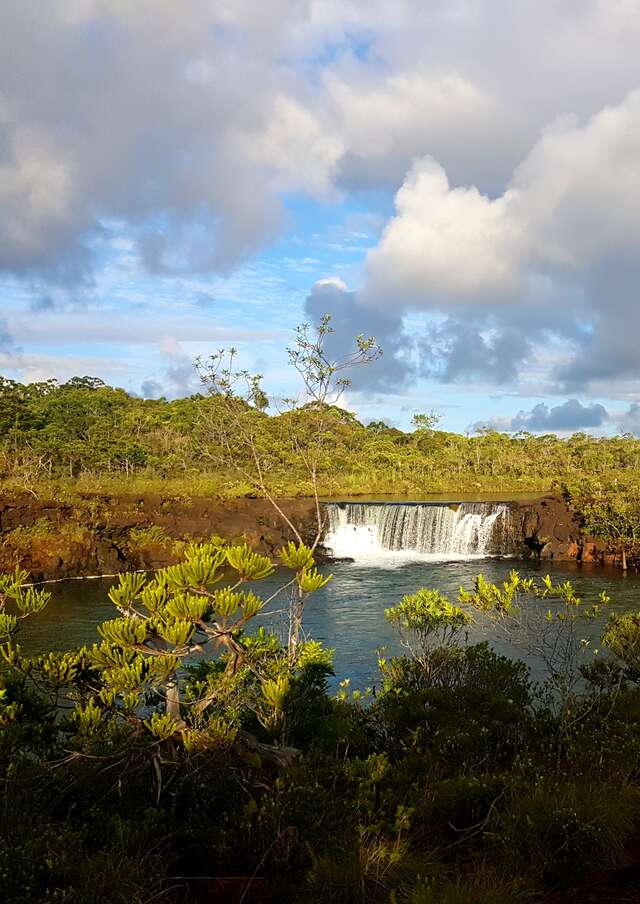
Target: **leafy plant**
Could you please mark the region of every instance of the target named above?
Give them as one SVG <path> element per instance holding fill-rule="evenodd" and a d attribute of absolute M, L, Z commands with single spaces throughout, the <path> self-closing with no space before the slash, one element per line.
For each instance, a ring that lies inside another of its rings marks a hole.
<path fill-rule="evenodd" d="M 454 605 L 439 591 L 422 588 L 414 594 L 404 596 L 398 605 L 385 610 L 385 619 L 398 629 L 402 642 L 419 662 L 423 669 L 431 674 L 432 679 L 444 663 L 436 661 L 439 657 L 433 655 L 434 649 L 448 646 L 454 642 L 462 629 L 473 622 L 471 615 L 460 607 Z"/>
<path fill-rule="evenodd" d="M 0 647 L 9 642 L 18 629 L 19 622 L 43 610 L 47 605 L 51 597 L 49 592 L 27 585 L 29 574 L 17 566 L 12 574 L 0 574 Z"/>
<path fill-rule="evenodd" d="M 550 686 L 557 699 L 563 718 L 568 719 L 581 677 L 580 667 L 591 650 L 591 640 L 583 631 L 599 617 L 602 607 L 608 605 L 610 599 L 604 590 L 598 596 L 597 601 L 585 604 L 569 581 L 557 583 L 548 575 L 539 580 L 532 578 L 522 579 L 517 571 L 512 570 L 502 585 L 492 584 L 479 574 L 471 591 L 460 587 L 459 599 L 462 604 L 474 608 L 489 617 L 492 625 L 504 630 L 507 637 L 515 639 L 543 662 Z M 546 610 L 538 605 L 528 605 L 527 599 L 552 603 Z"/>

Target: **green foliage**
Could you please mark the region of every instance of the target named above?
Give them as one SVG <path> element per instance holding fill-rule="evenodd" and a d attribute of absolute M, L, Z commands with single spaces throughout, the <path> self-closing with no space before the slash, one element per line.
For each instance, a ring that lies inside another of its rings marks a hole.
<path fill-rule="evenodd" d="M 436 412 L 432 411 L 428 414 L 422 413 L 417 413 L 413 415 L 411 423 L 417 433 L 424 433 L 434 430 L 442 418 Z"/>
<path fill-rule="evenodd" d="M 129 532 L 128 547 L 133 550 L 143 549 L 154 546 L 172 547 L 174 542 L 160 525 L 152 525 L 144 528 L 134 528 Z"/>
<path fill-rule="evenodd" d="M 637 554 L 640 549 L 640 487 L 636 474 L 627 474 L 623 472 L 605 481 L 592 473 L 566 483 L 563 488 L 566 498 L 581 517 L 585 532 L 591 536 L 607 541 L 626 557 L 627 554 Z"/>
<path fill-rule="evenodd" d="M 493 837 L 499 858 L 514 871 L 524 870 L 537 875 L 544 884 L 567 884 L 569 880 L 586 872 L 595 861 L 604 865 L 619 862 L 623 855 L 626 841 L 634 830 L 640 814 L 637 794 L 632 790 L 598 781 L 589 784 L 579 780 L 572 782 L 547 782 L 543 780 L 532 787 L 513 788 L 508 805 L 496 811 L 492 821 Z"/>
<path fill-rule="evenodd" d="M 326 576 L 321 574 L 314 568 L 310 568 L 304 570 L 299 573 L 297 578 L 299 587 L 302 592 L 306 594 L 313 593 L 330 582 L 332 575 Z"/>
<path fill-rule="evenodd" d="M 414 659 L 401 657 L 381 661 L 382 672 L 385 677 L 384 687 L 398 695 L 435 687 L 450 690 L 468 687 L 482 693 L 489 692 L 515 702 L 519 708 L 526 708 L 531 702 L 530 683 L 526 664 L 499 654 L 490 648 L 488 642 L 462 646 L 456 645 L 432 649 L 428 654 L 439 667 L 426 671 Z"/>
<path fill-rule="evenodd" d="M 121 618 L 103 622 L 98 628 L 98 632 L 103 638 L 108 643 L 121 647 L 125 647 L 144 644 L 147 636 L 147 627 L 146 622 L 137 618 Z"/>
<path fill-rule="evenodd" d="M 480 870 L 476 876 L 446 879 L 438 878 L 421 880 L 406 898 L 397 898 L 398 904 L 402 899 L 408 904 L 472 904 L 515 904 L 519 901 L 524 901 L 529 897 L 518 880 L 506 881 L 498 874 L 487 874 Z"/>
<path fill-rule="evenodd" d="M 484 613 L 501 618 L 510 617 L 518 617 L 522 611 L 527 595 L 542 600 L 550 600 L 560 604 L 560 608 L 547 611 L 547 621 L 556 622 L 574 622 L 578 620 L 590 621 L 599 616 L 601 606 L 605 606 L 611 601 L 605 590 L 598 594 L 597 601 L 585 606 L 582 599 L 578 597 L 571 582 L 554 583 L 549 574 L 538 580 L 534 578 L 522 579 L 517 571 L 512 570 L 501 586 L 488 582 L 481 573 L 477 576 L 472 592 L 461 587 L 459 591 L 459 602 L 473 607 Z"/>
<path fill-rule="evenodd" d="M 542 722 L 529 709 L 532 699 L 528 670 L 525 665 L 500 656 L 483 644 L 464 648 L 451 647 L 432 650 L 426 660 L 394 659 L 384 665 L 382 693 L 378 696 L 374 710 L 384 729 L 388 747 L 397 756 L 409 751 L 421 758 L 421 768 L 427 772 L 436 767 L 442 778 L 469 771 L 476 776 L 476 763 L 486 770 L 500 772 L 514 760 L 526 736 L 540 738 Z M 428 828 L 435 819 L 432 802 L 424 801 L 420 811 L 423 824 Z M 439 831 L 447 831 L 445 819 Z"/>
<path fill-rule="evenodd" d="M 283 676 L 280 678 L 263 682 L 262 687 L 262 694 L 268 706 L 279 712 L 283 710 L 285 702 L 291 688 L 289 677 Z"/>
<path fill-rule="evenodd" d="M 385 610 L 385 618 L 392 624 L 396 625 L 402 633 L 413 635 L 424 652 L 434 643 L 442 645 L 452 642 L 461 629 L 473 622 L 472 616 L 461 608 L 450 603 L 448 599 L 438 591 L 423 588 L 413 594 L 404 596 L 396 606 Z"/>
<path fill-rule="evenodd" d="M 173 717 L 167 713 L 161 714 L 155 711 L 148 720 L 144 720 L 144 723 L 154 737 L 161 741 L 169 738 L 177 731 L 177 725 Z"/>
<path fill-rule="evenodd" d="M 3 535 L 2 543 L 9 550 L 14 553 L 14 557 L 28 557 L 35 545 L 44 544 L 47 549 L 64 548 L 71 544 L 85 544 L 89 536 L 89 531 L 86 526 L 69 521 L 58 524 L 41 517 L 33 525 L 20 525 Z"/>
<path fill-rule="evenodd" d="M 254 553 L 247 544 L 241 546 L 231 547 L 225 551 L 228 564 L 238 573 L 238 579 L 241 581 L 257 581 L 269 576 L 274 572 L 275 568 L 268 558 Z"/>
<path fill-rule="evenodd" d="M 300 644 L 296 661 L 262 630 L 252 637 L 246 633 L 247 626 L 262 610 L 266 602 L 252 589 L 241 589 L 249 581 L 256 582 L 272 574 L 275 569 L 269 558 L 255 554 L 247 545 L 228 545 L 217 538 L 208 543 L 188 545 L 183 562 L 148 575 L 140 572 L 122 573 L 108 594 L 119 615 L 97 626 L 101 641 L 88 650 L 23 659 L 18 649 L 8 646 L 4 657 L 12 666 L 42 680 L 76 708 L 72 720 L 79 744 L 100 742 L 126 727 L 133 731 L 143 726 L 161 742 L 186 740 L 194 751 L 217 723 L 216 737 L 232 737 L 237 721 L 263 727 L 268 735 L 282 739 L 285 725 L 297 726 L 297 717 L 288 702 L 296 696 L 295 710 L 304 697 L 324 695 L 324 678 L 331 668 L 330 654 L 312 642 Z M 294 563 L 300 592 L 305 596 L 327 580 L 314 569 L 310 549 L 287 548 L 281 555 Z M 16 584 L 26 576 L 18 570 L 13 578 L 3 577 L 4 595 L 12 598 L 20 614 L 36 613 L 46 599 L 30 588 L 24 591 Z M 206 670 L 194 681 L 185 676 L 183 665 L 196 654 L 209 656 Z M 0 611 L 0 629 L 10 635 L 17 623 Z"/>
<path fill-rule="evenodd" d="M 197 545 L 188 549 L 185 554 L 185 560 L 177 565 L 169 567 L 158 573 L 152 586 L 159 590 L 166 589 L 173 592 L 193 589 L 208 588 L 222 579 L 223 575 L 222 569 L 227 559 L 227 552 L 222 548 L 209 545 Z M 238 557 L 242 557 L 242 548 L 234 550 Z"/>
<path fill-rule="evenodd" d="M 239 496 L 257 489 L 244 472 L 252 469 L 252 452 L 240 436 L 256 437 L 268 490 L 277 496 L 312 494 L 312 486 L 305 462 L 312 438 L 318 453 L 315 468 L 318 490 L 323 496 L 362 493 L 418 494 L 443 491 L 540 491 L 565 486 L 589 533 L 607 540 L 637 543 L 640 506 L 640 441 L 629 436 L 600 437 L 578 434 L 564 440 L 553 435 L 503 434 L 491 430 L 470 438 L 438 429 L 433 414 L 417 415 L 416 432 L 404 432 L 380 423 L 366 427 L 327 398 L 321 417 L 314 404 L 270 416 L 260 402 L 265 400 L 256 389 L 249 392 L 250 401 L 227 404 L 229 392 L 245 387 L 243 380 L 218 392 L 173 401 L 139 399 L 87 377 L 61 385 L 53 381 L 24 385 L 0 377 L 0 485 L 9 490 L 22 489 L 34 494 L 60 495 L 62 491 L 154 492 L 177 496 Z M 331 370 L 349 362 L 319 362 L 309 331 L 292 365 L 301 364 L 312 379 L 347 380 L 342 370 Z M 224 447 L 222 428 L 232 423 L 243 430 Z M 131 536 L 135 545 L 152 540 L 150 535 Z M 230 466 L 228 453 L 232 452 L 238 468 Z M 367 361 L 375 351 L 373 346 L 364 354 Z"/>
<path fill-rule="evenodd" d="M 284 566 L 293 570 L 305 570 L 313 564 L 313 554 L 310 548 L 304 544 L 298 544 L 291 541 L 280 551 L 280 557 Z"/>
<path fill-rule="evenodd" d="M 473 622 L 472 616 L 461 608 L 450 603 L 448 599 L 438 591 L 422 588 L 414 594 L 404 596 L 396 606 L 385 610 L 385 619 L 396 627 L 400 635 L 401 641 L 415 659 L 420 671 L 429 675 L 429 680 L 434 681 L 437 674 L 450 666 L 450 657 L 446 654 L 447 647 L 453 643 L 462 629 Z M 380 659 L 379 664 L 383 674 L 389 674 L 386 660 Z"/>
<path fill-rule="evenodd" d="M 31 673 L 41 676 L 46 683 L 57 690 L 65 688 L 74 683 L 78 677 L 86 672 L 88 665 L 88 653 L 85 647 L 76 651 L 43 654 L 31 660 L 29 664 Z"/>
<path fill-rule="evenodd" d="M 508 615 L 514 611 L 521 594 L 533 593 L 534 585 L 534 579 L 521 579 L 517 571 L 511 570 L 508 579 L 503 582 L 501 586 L 488 582 L 482 574 L 478 575 L 474 584 L 473 592 L 460 588 L 459 595 L 460 603 L 471 605 L 483 612 L 492 612 L 502 615 Z"/>
<path fill-rule="evenodd" d="M 263 704 L 258 711 L 258 718 L 271 737 L 283 737 L 284 725 L 286 717 L 285 710 L 286 704 L 291 692 L 291 680 L 289 676 L 282 675 L 276 678 L 263 681 L 261 687 Z"/>
<path fill-rule="evenodd" d="M 308 672 L 312 670 L 318 670 L 326 674 L 332 673 L 333 669 L 333 650 L 324 648 L 318 641 L 309 640 L 302 643 L 300 646 L 296 663 L 297 669 L 302 673 Z"/>
<path fill-rule="evenodd" d="M 104 713 L 91 697 L 84 706 L 81 705 L 76 707 L 73 716 L 79 734 L 83 736 L 89 736 L 93 734 L 98 730 L 102 723 Z"/>
<path fill-rule="evenodd" d="M 599 594 L 596 601 L 587 604 L 577 595 L 571 581 L 555 583 L 549 575 L 541 579 L 522 579 L 517 571 L 512 570 L 501 586 L 490 583 L 481 574 L 477 578 L 471 591 L 460 587 L 459 599 L 462 604 L 477 609 L 492 620 L 493 625 L 504 632 L 506 637 L 515 640 L 542 661 L 547 674 L 548 686 L 565 720 L 571 719 L 577 687 L 581 679 L 581 666 L 585 664 L 585 656 L 590 653 L 591 641 L 583 629 L 596 620 L 603 606 L 609 605 L 610 599 L 604 590 Z M 552 604 L 544 616 L 539 606 L 527 607 L 527 597 L 548 601 Z"/>
<path fill-rule="evenodd" d="M 640 679 L 640 612 L 617 615 L 611 618 L 602 638 L 603 645 L 609 649 L 624 663 L 628 670 L 628 674 L 636 680 Z"/>
<path fill-rule="evenodd" d="M 12 574 L 0 574 L 0 649 L 4 654 L 3 645 L 8 643 L 18 629 L 20 621 L 31 616 L 35 615 L 46 607 L 51 597 L 50 593 L 25 584 L 28 579 L 28 574 L 17 565 Z"/>
<path fill-rule="evenodd" d="M 623 864 L 640 827 L 640 688 L 626 680 L 579 686 L 569 721 L 533 689 L 526 665 L 495 653 L 487 644 L 458 644 L 472 610 L 501 624 L 520 617 L 531 594 L 545 600 L 565 617 L 543 622 L 562 632 L 592 610 L 569 584 L 546 579 L 523 583 L 515 573 L 499 588 L 479 580 L 460 606 L 425 588 L 391 608 L 390 620 L 418 642 L 418 657 L 381 660 L 382 684 L 373 695 L 338 694 L 326 686 L 333 669 L 332 653 L 313 640 L 300 640 L 295 658 L 265 627 L 248 634 L 247 626 L 262 601 L 257 591 L 244 588 L 248 574 L 262 573 L 266 562 L 249 557 L 246 548 L 215 543 L 189 548 L 184 563 L 151 575 L 122 575 L 109 595 L 119 615 L 102 625 L 100 642 L 87 649 L 29 658 L 7 643 L 0 678 L 0 879 L 7 902 L 72 901 L 81 904 L 142 903 L 162 896 L 168 877 L 179 875 L 265 876 L 273 903 L 416 904 L 542 900 L 558 888 Z M 607 627 L 608 646 L 633 674 L 638 619 L 615 619 Z M 7 604 L 29 606 L 24 572 L 0 579 Z M 286 549 L 294 575 L 312 573 L 313 563 L 297 549 Z"/>

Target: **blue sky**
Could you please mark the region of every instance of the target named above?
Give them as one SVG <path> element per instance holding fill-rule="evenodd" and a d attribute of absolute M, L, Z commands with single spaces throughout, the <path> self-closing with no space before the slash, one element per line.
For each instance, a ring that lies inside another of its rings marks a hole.
<path fill-rule="evenodd" d="M 246 367 L 265 373 L 266 387 L 275 397 L 295 391 L 284 353 L 295 326 L 325 310 L 334 316 L 336 355 L 360 332 L 376 334 L 386 356 L 358 378 L 344 400 L 361 417 L 408 427 L 413 413 L 435 409 L 447 429 L 463 431 L 484 425 L 506 430 L 640 432 L 638 263 L 640 246 L 640 0 L 536 3 L 478 0 L 362 4 L 353 0 L 266 0 L 258 8 L 248 0 L 192 0 L 180 9 L 166 0 L 71 0 L 46 6 L 27 1 L 6 4 L 0 14 L 0 374 L 26 381 L 91 373 L 137 394 L 177 396 L 197 390 L 192 358 L 233 344 Z"/>

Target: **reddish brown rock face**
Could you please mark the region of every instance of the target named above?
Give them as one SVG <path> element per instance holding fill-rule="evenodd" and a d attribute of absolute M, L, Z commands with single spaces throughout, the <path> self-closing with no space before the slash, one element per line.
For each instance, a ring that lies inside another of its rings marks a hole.
<path fill-rule="evenodd" d="M 522 529 L 523 539 L 532 553 L 542 558 L 568 559 L 578 557 L 581 538 L 580 525 L 576 518 L 568 509 L 563 500 L 555 497 L 545 497 L 537 501 L 524 503 L 513 503 L 512 510 L 515 515 L 522 517 Z"/>
<path fill-rule="evenodd" d="M 246 542 L 264 554 L 272 554 L 292 537 L 291 531 L 267 500 L 244 498 L 224 501 L 204 498 L 186 499 L 169 499 L 159 496 L 127 497 L 84 497 L 78 505 L 60 504 L 24 496 L 0 499 L 0 571 L 12 569 L 18 563 L 37 579 L 45 579 L 114 573 L 134 568 L 157 568 L 179 561 L 181 547 L 173 541 L 202 540 L 217 535 L 236 541 Z M 306 539 L 312 540 L 315 535 L 314 505 L 311 500 L 280 500 L 279 505 Z"/>
<path fill-rule="evenodd" d="M 218 534 L 232 541 L 247 542 L 258 551 L 271 555 L 292 537 L 292 532 L 268 500 L 245 498 L 222 500 L 207 498 L 164 498 L 158 495 L 108 497 L 86 495 L 75 505 L 34 499 L 26 495 L 0 499 L 0 571 L 11 570 L 17 563 L 31 572 L 37 580 L 87 575 L 112 574 L 132 568 L 155 569 L 178 561 L 181 554 L 179 540 L 201 540 Z M 560 498 L 549 496 L 534 501 L 510 503 L 513 547 L 516 554 L 558 561 L 576 560 L 601 564 L 618 564 L 618 555 L 604 543 L 583 536 L 579 521 Z M 277 502 L 308 542 L 314 540 L 316 525 L 313 500 L 291 499 Z"/>
<path fill-rule="evenodd" d="M 606 542 L 595 540 L 584 535 L 578 518 L 567 506 L 561 498 L 549 496 L 532 502 L 512 504 L 513 521 L 515 525 L 521 518 L 523 543 L 529 555 L 545 560 L 565 561 L 574 560 L 590 563 L 610 565 L 617 564 L 618 557 L 615 551 L 609 548 Z"/>

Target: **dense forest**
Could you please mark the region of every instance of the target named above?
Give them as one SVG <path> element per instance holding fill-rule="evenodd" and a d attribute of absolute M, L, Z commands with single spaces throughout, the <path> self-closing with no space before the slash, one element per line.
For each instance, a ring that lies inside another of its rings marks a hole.
<path fill-rule="evenodd" d="M 0 485 L 48 494 L 52 483 L 67 490 L 102 489 L 121 492 L 168 487 L 192 494 L 241 495 L 252 490 L 236 469 L 230 471 L 213 424 L 225 416 L 218 397 L 204 393 L 172 401 L 137 398 L 88 376 L 59 384 L 53 380 L 23 385 L 0 377 Z M 474 437 L 438 430 L 428 416 L 416 417 L 416 430 L 407 433 L 378 421 L 364 425 L 345 409 L 332 406 L 326 426 L 330 451 L 319 464 L 318 481 L 322 495 L 365 494 L 420 494 L 442 491 L 547 491 L 585 478 L 634 483 L 640 468 L 640 440 L 629 434 L 600 439 L 580 432 L 565 440 L 554 435 L 510 434 L 488 431 Z M 306 409 L 274 415 L 246 406 L 269 462 L 269 483 L 274 492 L 283 496 L 308 495 L 311 488 L 296 445 L 291 442 L 291 418 L 304 422 Z"/>

